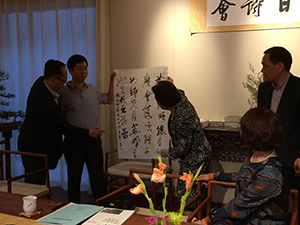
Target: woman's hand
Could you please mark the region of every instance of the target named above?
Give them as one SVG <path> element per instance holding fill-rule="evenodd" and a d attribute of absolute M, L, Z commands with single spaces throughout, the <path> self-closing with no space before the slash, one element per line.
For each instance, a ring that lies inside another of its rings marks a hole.
<path fill-rule="evenodd" d="M 169 155 L 167 155 L 167 150 L 165 149 L 162 150 L 158 153 L 162 156 L 161 157 L 165 158 Z"/>
<path fill-rule="evenodd" d="M 206 221 L 204 220 L 206 219 L 204 219 L 200 220 L 200 223 L 198 224 L 203 225 L 207 225 Z"/>
<path fill-rule="evenodd" d="M 207 188 L 207 182 L 209 179 L 209 174 L 202 174 L 196 178 L 196 181 L 204 181 L 203 183 Z"/>
<path fill-rule="evenodd" d="M 295 176 L 300 176 L 300 158 L 297 158 L 294 163 L 294 165 L 293 168 L 294 166 Z"/>
<path fill-rule="evenodd" d="M 208 181 L 209 179 L 209 174 L 202 174 L 196 178 L 196 181 Z"/>
<path fill-rule="evenodd" d="M 169 75 L 166 79 L 166 81 L 168 81 L 172 83 L 173 83 L 173 80 Z"/>
<path fill-rule="evenodd" d="M 203 220 L 200 220 L 193 222 L 194 224 L 207 225 L 206 221 L 204 220 L 206 219 L 201 219 Z"/>

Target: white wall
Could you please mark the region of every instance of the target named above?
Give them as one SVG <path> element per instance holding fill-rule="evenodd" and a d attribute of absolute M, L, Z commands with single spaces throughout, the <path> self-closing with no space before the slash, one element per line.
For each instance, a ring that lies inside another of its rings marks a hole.
<path fill-rule="evenodd" d="M 190 6 L 190 0 L 110 0 L 111 58 L 111 69 L 121 69 L 151 67 L 164 65 L 169 67 L 169 74 L 174 78 L 176 86 L 185 90 L 188 97 L 195 107 L 200 117 L 209 119 L 222 120 L 228 115 L 242 115 L 249 107 L 247 101 L 250 95 L 248 91 L 241 85 L 249 72 L 249 61 L 254 66 L 257 72 L 262 68 L 260 64 L 263 51 L 272 46 L 277 45 L 286 47 L 293 55 L 294 64 L 291 71 L 296 75 L 300 75 L 300 62 L 298 65 L 300 54 L 298 40 L 300 36 L 300 29 L 286 29 L 255 31 L 209 33 L 196 34 L 191 36 L 189 32 Z"/>
<path fill-rule="evenodd" d="M 254 66 L 258 73 L 261 68 L 261 60 L 264 50 L 275 45 L 285 46 L 292 54 L 294 63 L 291 70 L 294 75 L 300 75 L 300 54 L 298 40 L 300 36 L 300 29 L 286 29 L 236 32 L 202 33 L 191 36 L 189 32 L 190 6 L 190 0 L 110 0 L 111 57 L 111 69 L 123 69 L 162 66 L 169 66 L 169 75 L 174 78 L 176 87 L 184 89 L 186 94 L 198 112 L 199 117 L 208 119 L 221 120 L 228 115 L 242 115 L 250 108 L 246 100 L 251 96 L 242 84 L 246 79 L 246 75 L 250 73 L 249 62 Z M 211 171 L 220 171 L 231 172 L 239 170 L 240 164 L 221 162 L 219 168 L 211 168 Z M 232 198 L 234 191 L 231 190 L 225 194 L 225 190 L 219 190 L 219 195 L 214 197 L 216 202 L 226 202 Z M 176 173 L 178 164 L 174 163 Z"/>

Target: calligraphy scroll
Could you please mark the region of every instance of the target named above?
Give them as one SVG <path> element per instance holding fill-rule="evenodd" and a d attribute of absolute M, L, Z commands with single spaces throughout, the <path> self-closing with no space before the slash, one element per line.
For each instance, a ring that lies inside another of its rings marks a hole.
<path fill-rule="evenodd" d="M 157 159 L 157 154 L 160 150 L 169 148 L 169 136 L 167 126 L 167 121 L 169 113 L 158 106 L 151 88 L 158 82 L 166 79 L 168 71 L 166 67 L 156 67 L 154 68 L 119 70 L 115 70 L 116 74 L 115 83 L 115 97 L 116 123 L 118 142 L 118 148 L 119 158 L 134 159 Z"/>
<path fill-rule="evenodd" d="M 299 12 L 300 6 L 300 0 L 226 0 L 191 0 L 190 33 L 205 32 L 231 31 L 242 30 L 252 30 L 276 28 L 299 27 L 300 25 L 300 16 Z"/>

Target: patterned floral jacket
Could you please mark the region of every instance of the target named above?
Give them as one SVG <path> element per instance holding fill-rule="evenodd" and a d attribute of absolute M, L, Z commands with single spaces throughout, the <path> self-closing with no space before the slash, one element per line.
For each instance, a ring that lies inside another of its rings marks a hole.
<path fill-rule="evenodd" d="M 286 219 L 289 206 L 289 195 L 290 191 L 289 186 L 286 181 L 286 176 L 284 173 L 283 166 L 277 157 L 270 157 L 259 163 L 251 163 L 250 160 L 253 152 L 249 152 L 244 161 L 238 173 L 224 173 L 222 172 L 214 174 L 214 179 L 219 181 L 236 182 L 235 197 L 224 206 L 218 209 L 214 208 L 210 213 L 210 219 L 213 224 L 285 224 L 285 219 Z"/>

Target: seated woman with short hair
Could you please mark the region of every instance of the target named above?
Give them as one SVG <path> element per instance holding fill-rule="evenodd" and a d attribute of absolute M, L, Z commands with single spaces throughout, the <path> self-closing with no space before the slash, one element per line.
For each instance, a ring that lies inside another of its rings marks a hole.
<path fill-rule="evenodd" d="M 275 149 L 283 139 L 283 131 L 281 123 L 277 115 L 268 109 L 262 108 L 252 108 L 245 113 L 241 120 L 240 127 L 240 131 L 242 140 L 250 149 L 238 173 L 227 173 L 221 172 L 201 175 L 195 180 L 202 181 L 206 181 L 210 179 L 229 182 L 236 182 L 235 197 L 221 208 L 213 208 L 207 217 L 196 223 L 202 224 L 285 224 L 285 220 L 288 214 L 290 188 L 286 181 L 286 176 L 283 166 L 279 160 L 277 155 Z"/>

